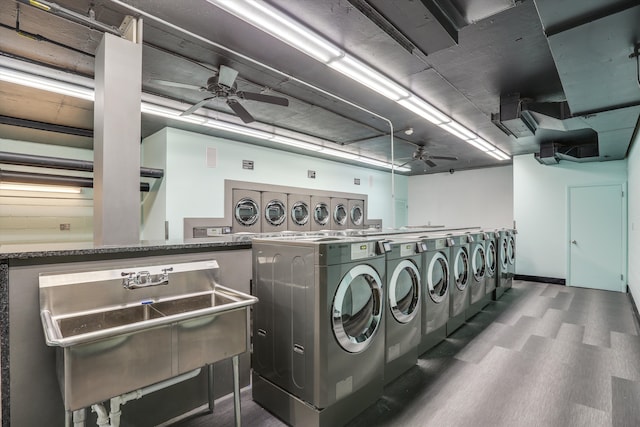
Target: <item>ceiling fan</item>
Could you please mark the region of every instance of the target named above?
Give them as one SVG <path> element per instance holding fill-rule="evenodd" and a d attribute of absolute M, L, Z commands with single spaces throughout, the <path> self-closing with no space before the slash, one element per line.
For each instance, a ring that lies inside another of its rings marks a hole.
<path fill-rule="evenodd" d="M 239 100 L 248 100 L 261 102 L 288 107 L 289 103 L 288 99 L 281 97 L 252 92 L 241 91 L 237 90 L 237 84 L 236 79 L 239 72 L 225 65 L 221 65 L 218 73 L 207 80 L 206 85 L 201 87 L 194 85 L 170 81 L 160 80 L 152 80 L 152 82 L 165 86 L 195 90 L 202 92 L 207 92 L 212 95 L 203 99 L 181 114 L 182 117 L 191 114 L 212 100 L 217 99 L 225 99 L 226 103 L 237 116 L 245 123 L 249 123 L 255 120 L 253 116 L 240 104 Z"/>
<path fill-rule="evenodd" d="M 438 165 L 432 160 L 442 160 L 457 161 L 459 158 L 452 156 L 444 156 L 430 155 L 426 150 L 424 144 L 420 145 L 416 144 L 417 148 L 410 159 L 398 167 L 402 167 L 412 162 L 416 161 L 420 161 L 424 163 L 430 167 L 435 167 Z"/>

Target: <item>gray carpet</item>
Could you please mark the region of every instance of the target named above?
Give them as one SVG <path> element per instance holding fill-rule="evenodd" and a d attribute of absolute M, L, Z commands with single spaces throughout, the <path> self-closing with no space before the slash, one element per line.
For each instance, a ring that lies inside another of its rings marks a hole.
<path fill-rule="evenodd" d="M 515 281 L 513 287 L 498 302 L 493 302 L 445 341 L 422 356 L 415 367 L 386 387 L 383 398 L 349 423 L 348 427 L 394 426 L 503 426 L 507 427 L 534 426 L 604 426 L 623 427 L 640 426 L 640 340 L 629 297 L 625 294 L 527 282 Z M 232 399 L 218 402 L 214 414 L 200 416 L 181 423 L 181 427 L 227 426 L 233 423 Z M 244 390 L 242 398 L 243 426 L 283 426 L 281 422 L 250 400 L 250 390 Z"/>

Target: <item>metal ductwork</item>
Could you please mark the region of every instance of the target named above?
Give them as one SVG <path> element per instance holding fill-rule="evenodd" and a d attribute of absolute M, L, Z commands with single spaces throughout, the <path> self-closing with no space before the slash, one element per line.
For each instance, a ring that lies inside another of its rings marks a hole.
<path fill-rule="evenodd" d="M 534 154 L 535 159 L 540 163 L 546 165 L 552 165 L 557 164 L 562 160 L 582 163 L 589 162 L 598 161 L 600 156 L 597 139 L 595 141 L 587 142 L 568 143 L 548 142 L 541 143 L 539 153 Z"/>

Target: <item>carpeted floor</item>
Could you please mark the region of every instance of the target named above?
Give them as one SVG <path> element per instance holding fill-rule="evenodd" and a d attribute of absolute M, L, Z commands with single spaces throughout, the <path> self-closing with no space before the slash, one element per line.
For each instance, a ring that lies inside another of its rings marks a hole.
<path fill-rule="evenodd" d="M 640 426 L 640 339 L 630 300 L 626 294 L 528 282 L 515 281 L 513 287 L 498 302 L 493 302 L 446 340 L 420 357 L 417 365 L 385 388 L 383 397 L 348 424 L 349 427 L 395 426 L 473 427 L 610 426 L 617 427 Z M 180 427 L 233 426 L 232 399 L 218 402 L 214 414 L 199 416 L 180 423 Z M 248 389 L 242 395 L 243 426 L 280 426 L 285 425 L 253 402 Z"/>

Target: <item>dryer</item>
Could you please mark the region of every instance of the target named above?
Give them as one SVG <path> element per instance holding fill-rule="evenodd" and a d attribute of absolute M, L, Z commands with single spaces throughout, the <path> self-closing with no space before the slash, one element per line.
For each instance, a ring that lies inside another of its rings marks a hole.
<path fill-rule="evenodd" d="M 349 222 L 348 201 L 347 199 L 339 198 L 330 198 L 331 226 L 329 227 L 333 230 L 344 230 L 349 228 Z"/>
<path fill-rule="evenodd" d="M 356 229 L 360 229 L 364 228 L 365 211 L 364 210 L 364 200 L 349 199 L 347 204 L 349 218 L 348 221 L 348 228 Z"/>
<path fill-rule="evenodd" d="M 384 248 L 380 241 L 362 238 L 308 237 L 304 238 L 253 239 L 253 292 L 259 299 L 253 310 L 252 394 L 255 401 L 290 425 L 336 426 L 344 424 L 382 396 L 384 360 L 384 297 L 385 257 Z"/>
<path fill-rule="evenodd" d="M 495 295 L 496 299 L 501 297 L 507 288 L 511 288 L 511 279 L 509 269 L 509 263 L 510 243 L 509 234 L 507 229 L 502 229 L 500 230 L 496 230 L 498 246 L 498 278 L 496 288 L 496 293 Z"/>
<path fill-rule="evenodd" d="M 311 231 L 318 231 L 329 230 L 331 226 L 331 216 L 330 199 L 329 197 L 317 196 L 311 195 Z"/>
<path fill-rule="evenodd" d="M 426 250 L 426 244 L 419 240 L 409 240 L 398 238 L 392 238 L 385 243 L 387 247 L 386 256 L 386 279 L 385 330 L 385 361 L 384 376 L 385 384 L 392 381 L 409 369 L 417 364 L 418 348 L 421 338 L 422 262 L 423 254 Z"/>
<path fill-rule="evenodd" d="M 449 320 L 447 322 L 447 336 L 451 335 L 457 329 L 465 323 L 465 311 L 469 306 L 469 288 L 471 272 L 469 253 L 469 245 L 473 238 L 467 234 L 455 234 L 451 236 L 454 245 L 451 248 L 451 264 L 450 273 L 451 277 L 450 306 Z"/>
<path fill-rule="evenodd" d="M 486 306 L 489 301 L 486 295 L 486 273 L 487 269 L 486 254 L 486 247 L 488 236 L 483 232 L 468 232 L 473 240 L 469 242 L 470 265 L 469 306 L 465 312 L 465 319 L 468 320 L 482 310 Z"/>
<path fill-rule="evenodd" d="M 266 233 L 279 232 L 287 230 L 288 224 L 288 218 L 287 195 L 283 193 L 270 192 L 266 191 L 261 193 L 262 210 L 262 221 L 261 232 Z"/>
<path fill-rule="evenodd" d="M 493 231 L 485 232 L 485 246 L 486 264 L 485 285 L 487 297 L 494 295 L 498 278 L 498 247 L 496 237 L 497 233 Z"/>
<path fill-rule="evenodd" d="M 232 233 L 261 233 L 261 211 L 260 206 L 261 200 L 261 196 L 260 192 L 251 190 L 232 189 L 232 204 L 233 208 L 232 217 Z"/>
<path fill-rule="evenodd" d="M 511 288 L 513 280 L 515 275 L 516 253 L 516 239 L 517 229 L 507 229 L 508 238 L 507 253 L 508 268 L 507 269 L 508 275 L 507 288 Z"/>
<path fill-rule="evenodd" d="M 427 236 L 421 236 L 426 248 L 422 264 L 423 280 L 422 307 L 422 325 L 421 340 L 417 353 L 422 354 L 446 338 L 446 325 L 449 318 L 450 304 L 450 282 L 451 278 L 449 261 L 450 257 L 450 251 L 453 241 L 450 237 L 440 236 L 435 237 Z"/>
<path fill-rule="evenodd" d="M 298 231 L 303 232 L 311 230 L 312 215 L 311 200 L 311 196 L 299 194 L 288 194 L 287 199 L 289 211 L 288 230 L 293 231 Z"/>

